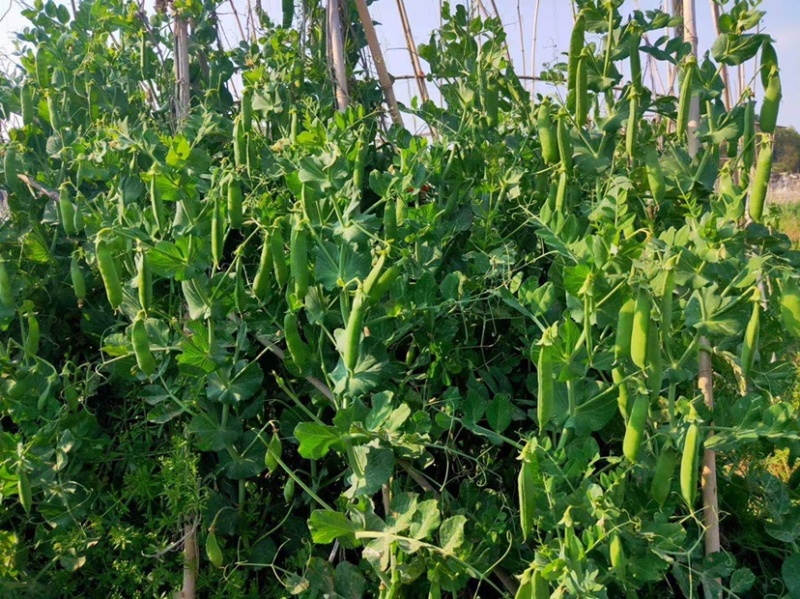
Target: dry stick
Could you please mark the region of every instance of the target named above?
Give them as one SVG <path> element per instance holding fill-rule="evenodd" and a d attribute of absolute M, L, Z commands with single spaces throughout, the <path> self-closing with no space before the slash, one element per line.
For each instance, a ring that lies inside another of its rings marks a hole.
<path fill-rule="evenodd" d="M 425 76 L 420 62 L 416 44 L 413 37 L 408 18 L 404 0 L 397 0 L 397 4 L 400 17 L 405 36 L 410 58 L 419 90 L 421 99 L 425 102 L 429 101 L 429 96 L 425 81 Z"/>
<path fill-rule="evenodd" d="M 530 92 L 532 97 L 535 92 L 536 70 L 536 64 L 535 60 L 536 54 L 536 47 L 538 36 L 539 15 L 540 13 L 541 0 L 537 0 L 534 9 L 533 26 L 531 50 L 531 77 Z"/>
<path fill-rule="evenodd" d="M 344 52 L 344 45 L 342 33 L 342 28 L 338 0 L 328 0 L 327 7 L 327 25 L 329 54 L 333 69 L 335 80 L 335 91 L 337 107 L 340 112 L 344 112 L 347 108 L 349 104 L 349 99 Z"/>
<path fill-rule="evenodd" d="M 184 525 L 184 535 L 185 539 L 184 548 L 184 561 L 183 584 L 182 590 L 177 595 L 179 599 L 195 599 L 196 580 L 198 565 L 198 551 L 196 533 L 196 523 Z"/>
<path fill-rule="evenodd" d="M 174 35 L 175 57 L 176 95 L 176 113 L 178 128 L 182 127 L 188 117 L 190 102 L 189 62 L 188 53 L 188 25 L 186 21 L 177 15 L 175 17 L 175 30 Z"/>
<path fill-rule="evenodd" d="M 517 0 L 517 6 L 518 26 L 520 38 L 520 46 L 522 62 L 522 69 L 523 75 L 527 74 L 527 68 L 525 51 L 524 28 L 522 15 L 520 5 L 520 0 Z"/>
<path fill-rule="evenodd" d="M 402 119 L 394 92 L 391 78 L 387 70 L 383 55 L 369 11 L 364 0 L 355 0 L 356 5 L 359 15 L 368 43 L 378 75 L 380 84 L 383 90 L 392 120 L 396 125 L 403 126 Z"/>
<path fill-rule="evenodd" d="M 232 9 L 233 14 L 239 30 L 242 40 L 246 40 L 247 38 L 246 34 L 243 28 L 238 12 L 236 8 L 233 0 L 229 0 L 229 3 Z"/>
<path fill-rule="evenodd" d="M 705 554 L 709 555 L 720 551 L 719 512 L 715 454 L 714 450 L 704 449 L 701 478 L 705 544 Z M 713 395 L 713 372 L 708 339 L 704 337 L 700 341 L 698 386 L 703 395 L 706 406 L 713 413 L 714 400 Z M 691 44 L 693 56 L 697 57 L 698 40 L 696 31 L 695 0 L 683 0 L 684 32 L 684 40 Z M 693 95 L 690 103 L 689 134 L 689 152 L 691 157 L 695 157 L 699 149 L 699 142 L 697 133 L 700 109 L 699 104 L 699 96 Z M 704 591 L 706 598 L 721 597 L 721 593 L 715 593 L 705 586 Z M 713 429 L 709 429 L 709 436 L 713 435 Z"/>

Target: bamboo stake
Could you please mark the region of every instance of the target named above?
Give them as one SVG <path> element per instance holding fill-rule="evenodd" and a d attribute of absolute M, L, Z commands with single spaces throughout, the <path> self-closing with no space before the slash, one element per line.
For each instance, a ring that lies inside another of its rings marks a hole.
<path fill-rule="evenodd" d="M 425 102 L 429 101 L 429 96 L 425 81 L 425 76 L 420 62 L 416 44 L 413 38 L 408 18 L 404 0 L 397 0 L 397 4 L 400 17 L 405 36 L 410 58 L 419 90 L 421 99 Z"/>
<path fill-rule="evenodd" d="M 177 594 L 177 599 L 195 599 L 196 589 L 196 579 L 198 564 L 198 552 L 196 534 L 196 523 L 184 525 L 184 561 L 183 584 L 182 590 Z"/>
<path fill-rule="evenodd" d="M 349 97 L 344 52 L 344 45 L 342 33 L 342 27 L 338 3 L 338 0 L 328 0 L 327 7 L 327 23 L 329 55 L 331 59 L 335 78 L 335 91 L 338 110 L 342 112 L 346 110 L 349 104 Z"/>
<path fill-rule="evenodd" d="M 364 0 L 355 0 L 360 20 L 362 24 L 379 78 L 380 84 L 383 90 L 392 120 L 396 125 L 403 126 L 402 119 L 394 92 L 391 78 L 387 70 L 383 55 L 369 11 Z"/>
<path fill-rule="evenodd" d="M 534 9 L 532 38 L 531 49 L 531 78 L 530 91 L 532 97 L 535 92 L 536 70 L 536 49 L 538 34 L 539 19 L 541 3 L 541 0 L 537 0 Z"/>
<path fill-rule="evenodd" d="M 178 127 L 182 127 L 188 117 L 190 104 L 190 91 L 189 68 L 188 45 L 188 25 L 186 21 L 176 14 L 175 21 L 174 41 L 175 51 L 176 101 L 176 115 Z"/>

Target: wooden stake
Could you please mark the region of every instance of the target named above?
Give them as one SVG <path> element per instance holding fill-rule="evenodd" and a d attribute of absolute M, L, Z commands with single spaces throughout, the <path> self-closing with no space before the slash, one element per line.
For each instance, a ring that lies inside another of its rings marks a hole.
<path fill-rule="evenodd" d="M 429 101 L 429 96 L 425 81 L 425 76 L 420 62 L 416 44 L 415 44 L 408 19 L 404 0 L 397 0 L 397 4 L 402 24 L 412 65 L 419 90 L 421 99 L 425 102 Z"/>
<path fill-rule="evenodd" d="M 188 117 L 190 105 L 190 90 L 188 46 L 188 25 L 186 21 L 176 14 L 175 18 L 174 45 L 175 56 L 174 57 L 175 65 L 174 65 L 176 81 L 176 116 L 178 128 L 182 127 Z"/>
<path fill-rule="evenodd" d="M 196 525 L 194 523 L 184 525 L 184 565 L 183 586 L 181 592 L 176 594 L 176 599 L 195 599 L 196 589 L 196 580 L 198 564 L 198 552 L 196 534 Z"/>
<path fill-rule="evenodd" d="M 359 15 L 368 43 L 389 110 L 392 120 L 396 125 L 403 126 L 402 119 L 394 92 L 391 78 L 387 70 L 383 55 L 369 11 L 364 0 L 355 0 L 356 5 Z"/>
<path fill-rule="evenodd" d="M 338 0 L 328 0 L 327 7 L 327 26 L 329 55 L 331 59 L 335 79 L 334 79 L 336 98 L 338 110 L 342 112 L 346 110 L 349 104 L 349 97 L 344 52 L 344 46 Z"/>
<path fill-rule="evenodd" d="M 535 92 L 536 70 L 536 47 L 538 35 L 539 17 L 540 12 L 541 0 L 537 0 L 534 9 L 533 26 L 531 50 L 531 78 L 530 91 L 532 97 Z"/>

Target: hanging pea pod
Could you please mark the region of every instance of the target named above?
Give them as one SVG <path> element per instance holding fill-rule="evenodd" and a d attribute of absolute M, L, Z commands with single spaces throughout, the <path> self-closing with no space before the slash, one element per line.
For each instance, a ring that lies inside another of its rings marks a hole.
<path fill-rule="evenodd" d="M 649 398 L 646 394 L 639 393 L 635 399 L 627 425 L 623 441 L 623 453 L 628 460 L 632 463 L 636 463 L 640 452 L 649 409 Z"/>
<path fill-rule="evenodd" d="M 215 532 L 212 529 L 208 534 L 206 541 L 206 554 L 211 564 L 218 568 L 222 567 L 224 563 L 224 559 L 223 554 L 218 542 Z"/>
<path fill-rule="evenodd" d="M 241 102 L 241 109 L 242 129 L 244 133 L 249 134 L 252 130 L 253 113 L 252 96 L 252 88 L 248 87 L 245 87 L 242 93 Z"/>
<path fill-rule="evenodd" d="M 630 46 L 630 57 L 631 79 L 633 88 L 638 91 L 638 90 L 642 89 L 642 70 L 640 53 L 641 33 L 638 27 L 634 29 L 629 42 Z"/>
<path fill-rule="evenodd" d="M 280 219 L 276 219 L 269 239 L 271 247 L 271 252 L 275 277 L 279 288 L 283 288 L 286 284 L 288 279 L 288 268 L 286 263 L 286 259 L 284 247 L 284 240 L 281 229 L 281 223 Z"/>
<path fill-rule="evenodd" d="M 542 479 L 538 460 L 535 454 L 535 442 L 529 441 L 524 447 L 519 458 L 521 465 L 517 483 L 520 513 L 520 524 L 523 540 L 526 541 L 533 531 L 536 520 L 536 499 L 542 484 Z"/>
<path fill-rule="evenodd" d="M 302 339 L 300 335 L 297 315 L 292 312 L 287 312 L 284 318 L 284 332 L 287 348 L 292 359 L 295 365 L 299 370 L 303 370 L 310 356 L 310 351 L 307 345 Z"/>
<path fill-rule="evenodd" d="M 619 580 L 624 581 L 626 577 L 627 558 L 626 558 L 620 535 L 615 532 L 610 535 L 609 552 L 610 562 L 614 571 L 614 572 Z"/>
<path fill-rule="evenodd" d="M 392 198 L 387 197 L 385 201 L 383 216 L 384 239 L 387 244 L 397 240 L 398 235 L 397 218 L 397 213 L 395 203 Z"/>
<path fill-rule="evenodd" d="M 345 330 L 342 356 L 344 365 L 349 373 L 353 373 L 357 364 L 360 353 L 360 343 L 363 327 L 364 316 L 368 305 L 367 298 L 362 289 L 358 289 L 354 297 L 353 301 Z"/>
<path fill-rule="evenodd" d="M 131 335 L 132 344 L 137 364 L 139 368 L 147 377 L 151 377 L 156 369 L 156 363 L 151 351 L 149 339 L 144 320 L 143 315 L 141 314 L 136 317 L 132 326 Z"/>
<path fill-rule="evenodd" d="M 153 293 L 152 272 L 146 252 L 140 245 L 140 250 L 137 259 L 137 282 L 138 296 L 141 309 L 147 312 L 151 309 L 153 297 Z"/>
<path fill-rule="evenodd" d="M 27 126 L 33 124 L 35 117 L 32 89 L 28 80 L 26 79 L 23 83 L 20 89 L 20 94 L 21 114 L 23 125 Z"/>
<path fill-rule="evenodd" d="M 569 128 L 567 122 L 566 113 L 559 114 L 557 134 L 558 148 L 562 166 L 567 175 L 571 176 L 573 172 L 573 146 Z"/>
<path fill-rule="evenodd" d="M 368 296 L 370 303 L 375 303 L 381 300 L 388 291 L 389 291 L 401 272 L 401 268 L 397 265 L 393 265 L 382 273 L 368 293 Z"/>
<path fill-rule="evenodd" d="M 770 73 L 761 108 L 759 123 L 761 131 L 767 133 L 774 133 L 777 125 L 777 121 L 780 104 L 782 97 L 782 86 L 779 74 L 777 69 L 773 68 L 772 72 Z"/>
<path fill-rule="evenodd" d="M 636 366 L 641 369 L 645 369 L 647 364 L 647 342 L 650 323 L 651 301 L 650 294 L 644 290 L 640 290 L 637 295 L 634 308 L 631 337 L 631 359 Z"/>
<path fill-rule="evenodd" d="M 675 265 L 677 257 L 670 259 L 666 266 L 666 271 L 664 274 L 664 283 L 662 292 L 661 309 L 661 327 L 662 343 L 666 348 L 671 339 L 675 285 Z"/>
<path fill-rule="evenodd" d="M 484 106 L 487 126 L 493 128 L 497 126 L 499 114 L 499 85 L 497 81 L 494 77 L 490 77 L 485 83 L 483 90 L 484 94 Z"/>
<path fill-rule="evenodd" d="M 81 307 L 86 297 L 87 292 L 85 278 L 82 269 L 81 269 L 77 255 L 73 254 L 71 259 L 70 270 L 70 274 L 72 286 L 75 295 L 78 302 L 78 306 Z"/>
<path fill-rule="evenodd" d="M 656 464 L 651 485 L 651 495 L 659 506 L 663 506 L 670 492 L 673 478 L 677 461 L 677 454 L 671 445 L 665 445 L 660 454 Z"/>
<path fill-rule="evenodd" d="M 697 67 L 696 59 L 690 57 L 687 61 L 684 68 L 684 76 L 681 85 L 681 89 L 678 107 L 676 128 L 679 139 L 685 139 L 688 131 L 688 125 L 690 114 L 691 101 L 695 76 L 695 72 Z"/>
<path fill-rule="evenodd" d="M 225 228 L 221 211 L 221 202 L 218 197 L 214 197 L 212 204 L 211 239 L 211 246 L 213 263 L 215 268 L 219 269 L 223 256 L 225 236 Z"/>
<path fill-rule="evenodd" d="M 549 99 L 545 99 L 539 107 L 537 119 L 537 127 L 539 136 L 539 140 L 542 148 L 542 155 L 544 160 L 547 165 L 553 165 L 559 162 L 559 154 L 557 136 L 551 114 L 550 109 L 550 103 Z"/>
<path fill-rule="evenodd" d="M 364 280 L 362 289 L 367 296 L 369 296 L 382 273 L 388 252 L 382 252 L 375 264 L 370 271 L 368 275 Z"/>
<path fill-rule="evenodd" d="M 647 364 L 646 373 L 648 386 L 651 392 L 651 398 L 657 400 L 661 390 L 663 382 L 663 367 L 659 331 L 659 327 L 655 326 L 651 323 L 648 330 Z"/>
<path fill-rule="evenodd" d="M 567 185 L 568 181 L 566 170 L 560 170 L 555 203 L 555 213 L 567 217 L 566 210 Z"/>
<path fill-rule="evenodd" d="M 767 88 L 769 84 L 770 75 L 774 69 L 778 69 L 778 57 L 774 45 L 769 41 L 765 41 L 762 47 L 759 72 L 763 88 Z"/>
<path fill-rule="evenodd" d="M 742 140 L 742 149 L 741 153 L 742 167 L 742 183 L 745 187 L 748 179 L 749 181 L 750 172 L 755 161 L 756 131 L 755 106 L 755 102 L 750 100 L 745 103 L 744 118 L 744 130 Z M 748 98 L 751 93 L 749 89 L 745 92 Z"/>
<path fill-rule="evenodd" d="M 24 344 L 24 349 L 27 356 L 34 357 L 38 356 L 40 340 L 40 323 L 33 312 L 29 313 L 27 318 L 28 322 L 28 328 Z"/>
<path fill-rule="evenodd" d="M 537 416 L 539 423 L 540 431 L 544 430 L 553 414 L 554 400 L 555 391 L 554 387 L 552 351 L 551 346 L 546 345 L 542 345 L 539 351 L 539 355 L 537 365 L 538 389 L 537 402 Z"/>
<path fill-rule="evenodd" d="M 291 28 L 294 18 L 294 13 L 295 9 L 294 0 L 282 0 L 282 24 L 283 28 L 287 29 Z"/>
<path fill-rule="evenodd" d="M 763 214 L 763 210 L 769 186 L 773 162 L 773 145 L 768 136 L 764 135 L 759 152 L 755 175 L 751 184 L 749 204 L 749 216 L 755 222 L 761 222 Z"/>
<path fill-rule="evenodd" d="M 628 421 L 630 409 L 629 402 L 629 392 L 625 378 L 624 370 L 620 367 L 614 367 L 612 370 L 612 380 L 614 384 L 618 385 L 618 406 L 620 413 L 625 421 Z"/>
<path fill-rule="evenodd" d="M 270 272 L 273 268 L 272 259 L 272 252 L 270 240 L 270 234 L 266 232 L 262 245 L 258 269 L 254 278 L 252 290 L 254 296 L 258 301 L 263 303 L 266 299 L 270 281 Z"/>
<path fill-rule="evenodd" d="M 15 305 L 14 306 L 13 292 L 9 276 L 4 261 L 0 258 L 0 304 L 3 308 L 13 310 Z"/>
<path fill-rule="evenodd" d="M 754 362 L 758 347 L 760 328 L 760 321 L 761 303 L 760 298 L 756 292 L 753 302 L 751 316 L 746 329 L 741 354 L 740 361 L 743 379 L 748 380 Z"/>
<path fill-rule="evenodd" d="M 616 333 L 614 351 L 615 359 L 618 361 L 624 358 L 630 357 L 634 315 L 636 303 L 633 298 L 629 298 L 623 304 L 619 312 Z"/>
<path fill-rule="evenodd" d="M 645 156 L 645 167 L 649 188 L 654 201 L 657 206 L 664 202 L 666 190 L 666 185 L 658 153 L 655 147 L 651 145 L 646 149 Z"/>
<path fill-rule="evenodd" d="M 49 120 L 52 130 L 58 133 L 61 129 L 61 121 L 56 97 L 51 91 L 45 91 Z"/>
<path fill-rule="evenodd" d="M 632 86 L 630 93 L 629 114 L 626 131 L 626 152 L 630 160 L 633 161 L 635 157 L 636 143 L 638 134 L 639 120 L 639 92 Z"/>
<path fill-rule="evenodd" d="M 247 311 L 248 305 L 248 297 L 245 290 L 243 268 L 241 259 L 237 259 L 234 280 L 234 303 L 236 310 L 239 314 L 243 314 Z"/>
<path fill-rule="evenodd" d="M 243 222 L 243 195 L 241 183 L 234 175 L 228 178 L 227 191 L 227 209 L 229 222 L 231 229 L 241 229 Z"/>
<path fill-rule="evenodd" d="M 800 287 L 794 279 L 786 279 L 781 286 L 780 304 L 781 302 L 781 317 L 784 325 L 787 331 L 796 338 L 800 338 Z"/>
<path fill-rule="evenodd" d="M 59 190 L 59 210 L 62 227 L 67 235 L 72 236 L 77 233 L 74 226 L 75 218 L 75 207 L 72 201 L 67 185 L 63 183 Z"/>
<path fill-rule="evenodd" d="M 585 45 L 585 38 L 586 16 L 582 9 L 576 17 L 573 27 L 570 40 L 568 58 L 568 74 L 567 85 L 568 93 L 567 106 L 570 111 L 575 111 L 576 99 L 576 93 L 578 74 L 578 67 L 581 55 Z"/>
<path fill-rule="evenodd" d="M 122 286 L 118 269 L 110 248 L 104 240 L 98 239 L 96 245 L 96 254 L 98 267 L 105 287 L 108 300 L 112 308 L 116 309 L 120 307 L 123 297 Z"/>
<path fill-rule="evenodd" d="M 158 178 L 161 172 L 160 165 L 154 164 L 150 174 L 149 189 L 151 208 L 157 231 L 164 233 L 167 228 L 164 213 L 163 199 L 158 184 Z"/>
<path fill-rule="evenodd" d="M 144 31 L 140 33 L 139 49 L 140 71 L 142 79 L 149 79 L 151 76 L 152 68 L 151 70 L 150 55 L 147 46 L 147 37 Z"/>
<path fill-rule="evenodd" d="M 306 224 L 299 215 L 295 214 L 294 216 L 290 240 L 290 270 L 293 282 L 295 295 L 300 302 L 305 298 L 309 287 L 308 235 Z"/>
<path fill-rule="evenodd" d="M 700 434 L 698 424 L 692 423 L 688 427 L 685 439 L 682 457 L 681 458 L 680 481 L 682 496 L 688 507 L 692 509 L 696 500 L 699 462 Z"/>
<path fill-rule="evenodd" d="M 273 433 L 272 437 L 268 445 L 267 451 L 265 455 L 265 463 L 268 473 L 272 474 L 278 467 L 282 452 L 282 445 L 280 437 L 277 433 Z"/>
<path fill-rule="evenodd" d="M 241 169 L 246 167 L 247 159 L 247 134 L 244 129 L 241 116 L 239 114 L 234 120 L 233 132 L 234 152 L 234 164 L 237 169 Z"/>
<path fill-rule="evenodd" d="M 575 114 L 576 124 L 579 129 L 585 126 L 587 122 L 590 106 L 590 97 L 588 89 L 588 64 L 591 54 L 588 49 L 584 49 L 578 62 L 576 79 L 575 96 Z"/>

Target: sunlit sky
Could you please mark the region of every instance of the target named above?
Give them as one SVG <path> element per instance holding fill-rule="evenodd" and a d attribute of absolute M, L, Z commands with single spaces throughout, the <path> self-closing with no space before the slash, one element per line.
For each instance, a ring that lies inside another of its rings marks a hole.
<path fill-rule="evenodd" d="M 779 119 L 781 125 L 800 127 L 800 102 L 791 100 L 800 96 L 800 0 L 763 0 L 760 8 L 767 12 L 762 29 L 776 39 L 782 74 L 784 97 Z M 571 3 L 567 0 L 541 0 L 535 62 L 537 73 L 543 63 L 559 60 L 559 54 L 566 50 L 572 24 Z M 519 73 L 532 74 L 531 46 L 535 0 L 495 0 L 508 36 L 511 57 Z M 378 22 L 378 32 L 390 73 L 395 76 L 413 74 L 395 0 L 378 0 L 369 7 L 374 20 Z M 439 0 L 404 0 L 416 43 L 421 44 L 429 40 L 431 31 L 439 25 Z M 18 0 L 0 0 L 0 52 L 6 60 L 0 61 L 5 66 L 8 59 L 13 60 L 14 32 L 26 26 L 26 20 L 19 14 L 23 3 Z M 715 36 L 712 26 L 710 0 L 696 0 L 701 53 L 711 46 Z M 240 35 L 229 2 L 219 8 L 225 32 L 231 41 Z M 639 8 L 643 10 L 658 8 L 664 0 L 625 0 L 623 15 Z M 398 98 L 405 102 L 417 91 L 413 80 L 402 80 L 395 83 Z M 281 0 L 262 0 L 266 12 L 280 22 Z M 233 0 L 241 17 L 245 13 L 248 0 Z M 755 70 L 752 65 L 747 69 L 745 78 L 749 84 Z M 536 90 L 544 93 L 549 90 L 540 83 Z M 660 84 L 656 78 L 656 91 L 660 91 Z M 484 5 L 491 8 L 491 2 L 485 0 Z"/>

